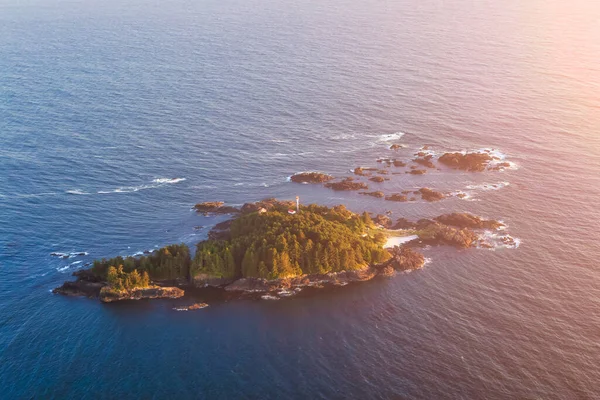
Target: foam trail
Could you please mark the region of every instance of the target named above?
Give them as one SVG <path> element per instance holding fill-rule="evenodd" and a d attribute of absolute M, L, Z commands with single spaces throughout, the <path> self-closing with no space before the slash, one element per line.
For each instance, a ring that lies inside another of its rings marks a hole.
<path fill-rule="evenodd" d="M 88 193 L 79 189 L 74 189 L 72 190 L 67 190 L 66 192 L 67 194 L 78 195 L 88 195 L 91 193 Z"/>
<path fill-rule="evenodd" d="M 157 178 L 152 181 L 152 184 L 148 184 L 136 186 L 122 187 L 117 188 L 112 190 L 103 190 L 96 192 L 99 194 L 124 193 L 128 193 L 137 192 L 141 190 L 151 189 L 161 187 L 167 184 L 175 184 L 186 180 L 186 178 Z"/>
<path fill-rule="evenodd" d="M 175 184 L 186 180 L 186 178 L 157 178 L 152 181 L 152 182 L 160 184 Z"/>

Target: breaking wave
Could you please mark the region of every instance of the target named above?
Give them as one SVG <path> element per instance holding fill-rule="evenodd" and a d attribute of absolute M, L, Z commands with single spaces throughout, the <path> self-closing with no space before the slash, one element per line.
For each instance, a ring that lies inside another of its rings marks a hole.
<path fill-rule="evenodd" d="M 88 256 L 89 254 L 90 253 L 83 251 L 85 252 L 69 252 L 71 253 L 54 252 L 50 253 L 50 255 L 56 257 L 64 259 L 73 258 L 80 256 Z"/>
<path fill-rule="evenodd" d="M 500 232 L 500 233 L 489 231 L 485 231 L 482 236 L 482 241 L 477 247 L 491 250 L 502 249 L 518 249 L 521 244 L 521 239 L 513 237 L 511 235 Z"/>
<path fill-rule="evenodd" d="M 125 193 L 137 192 L 142 190 L 158 188 L 170 184 L 175 184 L 186 180 L 186 178 L 157 178 L 153 180 L 151 184 L 147 184 L 136 186 L 120 187 L 115 189 L 109 190 L 101 190 L 96 193 L 100 194 Z"/>
<path fill-rule="evenodd" d="M 378 141 L 381 142 L 387 142 L 399 140 L 406 134 L 402 132 L 396 132 L 396 133 L 380 135 Z"/>
<path fill-rule="evenodd" d="M 466 186 L 466 189 L 471 190 L 481 190 L 486 191 L 495 190 L 499 190 L 506 187 L 510 185 L 510 182 L 506 182 L 490 183 L 486 183 L 475 185 L 470 185 Z"/>

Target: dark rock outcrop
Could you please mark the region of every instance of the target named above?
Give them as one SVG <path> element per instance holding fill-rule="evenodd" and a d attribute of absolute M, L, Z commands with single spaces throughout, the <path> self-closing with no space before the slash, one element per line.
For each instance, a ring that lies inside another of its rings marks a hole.
<path fill-rule="evenodd" d="M 396 270 L 390 265 L 386 265 L 381 267 L 378 269 L 378 276 L 387 277 L 391 277 L 395 275 L 396 274 Z"/>
<path fill-rule="evenodd" d="M 374 176 L 376 177 L 371 177 L 369 180 L 373 182 L 380 183 L 385 181 L 386 179 L 380 176 Z"/>
<path fill-rule="evenodd" d="M 508 162 L 501 162 L 503 163 L 499 163 L 493 166 L 488 168 L 490 170 L 497 171 L 501 171 L 507 168 L 510 168 L 511 166 L 512 165 Z"/>
<path fill-rule="evenodd" d="M 291 181 L 297 183 L 324 183 L 332 180 L 333 178 L 332 176 L 327 174 L 316 172 L 301 172 L 303 173 L 298 173 L 291 176 Z"/>
<path fill-rule="evenodd" d="M 227 220 L 217 224 L 209 231 L 208 236 L 208 240 L 225 240 L 229 239 L 230 235 L 230 228 L 233 220 Z"/>
<path fill-rule="evenodd" d="M 229 206 L 225 206 L 223 202 L 204 202 L 202 203 L 198 203 L 193 207 L 197 212 L 219 214 L 228 214 L 240 212 L 237 208 Z"/>
<path fill-rule="evenodd" d="M 416 226 L 416 224 L 404 218 L 399 218 L 396 222 L 392 227 L 391 229 L 397 230 L 398 229 L 414 229 Z"/>
<path fill-rule="evenodd" d="M 75 281 L 69 281 L 65 282 L 59 287 L 52 290 L 53 293 L 71 296 L 98 297 L 101 290 L 107 284 L 100 282 L 92 282 L 84 280 L 77 280 Z"/>
<path fill-rule="evenodd" d="M 504 226 L 501 222 L 493 220 L 485 220 L 477 216 L 467 213 L 454 213 L 450 214 L 446 214 L 436 217 L 435 220 L 443 224 L 457 227 L 461 228 L 482 229 L 490 229 L 495 230 Z"/>
<path fill-rule="evenodd" d="M 232 283 L 235 279 L 231 278 L 227 278 L 217 277 L 205 274 L 198 274 L 192 277 L 192 282 L 193 286 L 198 287 L 224 287 Z"/>
<path fill-rule="evenodd" d="M 104 286 L 100 291 L 99 297 L 101 302 L 107 303 L 112 302 L 126 300 L 154 299 L 159 298 L 178 298 L 183 297 L 185 293 L 182 289 L 174 287 L 163 287 L 155 286 L 151 287 L 117 291 L 108 286 Z"/>
<path fill-rule="evenodd" d="M 378 215 L 372 216 L 372 221 L 377 225 L 379 225 L 385 228 L 389 228 L 390 227 L 392 222 L 390 217 L 386 215 L 380 214 L 376 214 Z"/>
<path fill-rule="evenodd" d="M 84 270 L 75 271 L 72 275 L 76 277 L 77 281 L 68 281 L 63 283 L 63 285 L 57 288 L 53 289 L 52 293 L 74 296 L 96 297 L 99 295 L 100 291 L 106 284 L 101 278 L 96 275 L 90 270 Z"/>
<path fill-rule="evenodd" d="M 425 260 L 424 255 L 406 246 L 396 246 L 389 250 L 392 256 L 388 261 L 379 266 L 381 268 L 391 267 L 395 270 L 406 271 L 415 270 L 423 267 Z"/>
<path fill-rule="evenodd" d="M 393 194 L 386 197 L 385 200 L 389 201 L 404 202 L 408 201 L 408 199 L 406 195 L 404 195 L 396 193 L 397 194 Z"/>
<path fill-rule="evenodd" d="M 413 169 L 411 170 L 406 172 L 407 174 L 420 175 L 426 174 L 427 170 Z"/>
<path fill-rule="evenodd" d="M 400 149 L 404 148 L 407 146 L 400 144 L 393 144 L 390 146 L 390 150 L 394 150 L 396 151 Z"/>
<path fill-rule="evenodd" d="M 398 160 L 394 160 L 393 163 L 394 166 L 397 167 L 405 167 L 407 164 L 404 162 Z"/>
<path fill-rule="evenodd" d="M 357 182 L 352 179 L 354 178 L 346 178 L 341 181 L 337 182 L 330 182 L 325 184 L 325 187 L 330 188 L 336 191 L 347 191 L 364 190 L 369 188 L 365 183 L 361 182 Z"/>
<path fill-rule="evenodd" d="M 361 269 L 350 271 L 343 271 L 335 273 L 324 274 L 306 275 L 290 278 L 285 278 L 273 280 L 268 280 L 260 278 L 243 278 L 239 279 L 224 288 L 227 292 L 233 292 L 258 293 L 271 292 L 306 287 L 320 287 L 327 285 L 343 286 L 349 283 L 365 281 L 373 279 L 379 271 L 375 268 L 367 266 Z"/>
<path fill-rule="evenodd" d="M 462 229 L 441 224 L 437 222 L 434 222 L 418 231 L 418 236 L 425 244 L 438 245 L 448 245 L 460 248 L 468 248 L 473 246 L 478 242 L 479 237 L 476 233 L 469 229 L 465 228 Z"/>
<path fill-rule="evenodd" d="M 467 171 L 478 172 L 484 171 L 490 162 L 494 159 L 490 154 L 477 152 L 475 153 L 467 153 L 465 154 L 456 152 L 458 153 L 446 153 L 439 157 L 439 162 L 451 168 Z"/>
<path fill-rule="evenodd" d="M 443 193 L 435 191 L 431 189 L 427 188 L 422 188 L 417 192 L 419 192 L 424 200 L 431 202 L 442 200 L 445 196 Z"/>
<path fill-rule="evenodd" d="M 431 225 L 436 223 L 437 222 L 431 219 L 430 219 L 422 218 L 424 219 L 420 219 L 416 222 L 415 227 L 417 229 L 424 229 Z"/>
<path fill-rule="evenodd" d="M 376 191 L 372 192 L 359 192 L 359 194 L 364 195 L 366 195 L 378 198 L 382 198 L 386 195 L 383 192 L 379 191 Z"/>
<path fill-rule="evenodd" d="M 417 158 L 413 159 L 413 161 L 414 163 L 422 165 L 428 168 L 435 168 L 435 165 L 430 159 L 426 158 L 431 156 L 427 156 L 423 158 Z"/>

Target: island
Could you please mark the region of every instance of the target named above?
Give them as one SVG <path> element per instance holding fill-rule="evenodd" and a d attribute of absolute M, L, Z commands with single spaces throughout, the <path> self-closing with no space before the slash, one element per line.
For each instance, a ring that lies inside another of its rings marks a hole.
<path fill-rule="evenodd" d="M 296 202 L 266 199 L 258 202 L 244 204 L 230 219 L 214 226 L 207 239 L 198 243 L 193 257 L 186 244 L 173 244 L 141 256 L 95 260 L 91 268 L 75 272 L 76 281 L 65 282 L 61 287 L 54 289 L 54 293 L 95 297 L 106 303 L 118 301 L 160 298 L 182 298 L 187 289 L 199 290 L 211 288 L 239 296 L 259 296 L 266 299 L 276 299 L 289 296 L 307 287 L 344 286 L 350 283 L 394 275 L 395 271 L 408 271 L 422 268 L 426 259 L 417 249 L 427 245 L 447 245 L 462 249 L 472 247 L 486 247 L 483 231 L 504 229 L 504 225 L 497 221 L 483 219 L 467 213 L 447 214 L 414 222 L 401 217 L 395 223 L 386 215 L 356 214 L 342 205 L 329 207 L 313 204 L 296 207 Z M 202 206 L 200 211 L 217 210 L 227 206 L 220 202 L 210 202 Z M 502 238 L 503 243 L 510 243 L 511 237 Z"/>

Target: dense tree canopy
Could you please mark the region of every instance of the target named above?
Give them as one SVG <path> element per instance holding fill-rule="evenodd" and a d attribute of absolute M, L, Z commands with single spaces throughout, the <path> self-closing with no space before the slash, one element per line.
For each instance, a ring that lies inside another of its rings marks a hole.
<path fill-rule="evenodd" d="M 129 290 L 139 288 L 147 288 L 150 284 L 150 280 L 148 272 L 144 270 L 141 275 L 136 269 L 130 272 L 125 272 L 122 265 L 118 267 L 110 266 L 107 271 L 107 281 L 114 290 Z"/>
<path fill-rule="evenodd" d="M 369 264 L 382 262 L 389 258 L 389 253 L 381 247 L 386 237 L 382 235 L 370 236 L 367 232 L 375 227 L 368 214 L 360 216 L 349 211 L 343 206 L 337 206 L 331 209 L 323 206 L 312 205 L 302 208 L 301 212 L 293 215 L 280 211 L 273 211 L 266 213 L 251 213 L 240 217 L 233 221 L 230 230 L 230 238 L 226 240 L 209 240 L 198 244 L 196 254 L 191 266 L 191 275 L 204 274 L 216 277 L 230 278 L 237 277 L 258 277 L 270 279 L 290 277 L 305 274 L 315 274 L 357 269 Z"/>
<path fill-rule="evenodd" d="M 198 243 L 195 258 L 191 261 L 189 248 L 184 244 L 166 246 L 146 256 L 96 260 L 91 271 L 107 280 L 114 288 L 129 289 L 149 284 L 149 279 L 170 279 L 183 278 L 188 279 L 204 274 L 210 277 L 224 278 L 257 277 L 269 279 L 292 277 L 305 274 L 321 274 L 358 269 L 370 264 L 381 263 L 391 256 L 382 246 L 386 239 L 384 234 L 377 231 L 368 213 L 361 215 L 352 213 L 342 205 L 331 208 L 315 205 L 304 206 L 298 214 L 288 214 L 287 208 L 275 207 L 267 212 L 259 211 L 242 214 L 232 222 L 227 240 L 209 240 Z"/>
<path fill-rule="evenodd" d="M 174 279 L 182 277 L 186 279 L 189 275 L 189 269 L 191 261 L 189 248 L 184 244 L 174 244 L 162 248 L 146 256 L 138 257 L 117 257 L 110 259 L 95 260 L 92 271 L 98 275 L 106 278 L 110 267 L 118 268 L 122 267 L 123 273 L 130 273 L 135 270 L 143 272 L 147 272 L 152 279 Z"/>

